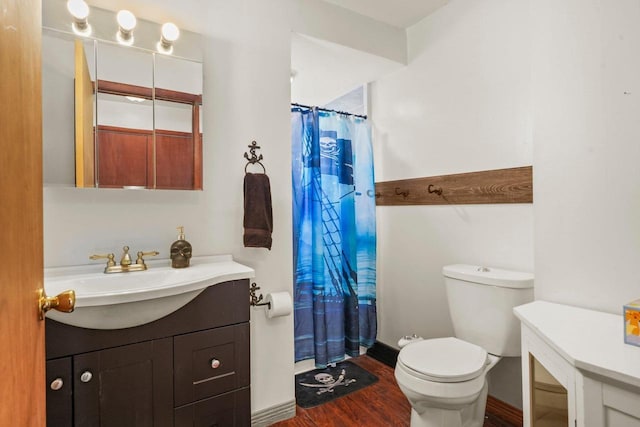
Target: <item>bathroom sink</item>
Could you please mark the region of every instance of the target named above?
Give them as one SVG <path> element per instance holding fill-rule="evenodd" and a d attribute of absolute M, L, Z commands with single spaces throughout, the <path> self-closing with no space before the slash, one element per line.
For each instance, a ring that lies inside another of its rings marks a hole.
<path fill-rule="evenodd" d="M 55 295 L 70 288 L 76 292 L 75 310 L 71 313 L 63 313 L 52 310 L 45 315 L 49 318 L 70 325 L 94 329 L 119 329 L 141 325 L 161 318 L 181 308 L 209 286 L 232 280 L 253 278 L 255 274 L 253 269 L 233 261 L 231 255 L 192 257 L 190 267 L 181 269 L 171 269 L 169 260 L 159 260 L 147 261 L 149 269 L 145 271 L 113 274 L 103 274 L 104 266 L 100 264 L 69 267 L 45 268 L 44 287 L 47 295 Z"/>

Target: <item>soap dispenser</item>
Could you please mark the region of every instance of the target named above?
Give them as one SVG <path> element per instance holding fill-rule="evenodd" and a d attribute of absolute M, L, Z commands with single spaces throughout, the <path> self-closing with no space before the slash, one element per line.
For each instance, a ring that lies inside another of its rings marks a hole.
<path fill-rule="evenodd" d="M 170 250 L 170 255 L 172 263 L 172 268 L 184 268 L 189 267 L 190 261 L 191 256 L 192 258 L 192 247 L 190 243 L 185 240 L 184 229 L 183 225 L 176 228 L 179 230 L 178 238 L 179 239 L 172 243 Z"/>

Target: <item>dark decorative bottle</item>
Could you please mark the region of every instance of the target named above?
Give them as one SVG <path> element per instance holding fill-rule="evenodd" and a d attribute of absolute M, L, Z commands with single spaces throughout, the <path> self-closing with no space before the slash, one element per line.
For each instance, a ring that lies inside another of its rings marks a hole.
<path fill-rule="evenodd" d="M 190 263 L 190 259 L 192 256 L 192 247 L 190 243 L 185 240 L 184 229 L 183 225 L 176 228 L 179 230 L 178 240 L 172 243 L 170 250 L 170 256 L 172 263 L 172 268 L 184 268 L 189 267 Z"/>

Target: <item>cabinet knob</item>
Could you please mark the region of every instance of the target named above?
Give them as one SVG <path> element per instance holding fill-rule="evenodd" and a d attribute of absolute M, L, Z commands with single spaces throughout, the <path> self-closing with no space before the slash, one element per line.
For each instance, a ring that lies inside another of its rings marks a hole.
<path fill-rule="evenodd" d="M 218 368 L 221 364 L 221 363 L 218 359 L 214 358 L 211 361 L 211 368 L 214 369 Z"/>
<path fill-rule="evenodd" d="M 86 383 L 88 383 L 92 378 L 92 374 L 90 371 L 86 371 L 82 373 L 80 377 L 81 382 Z"/>
<path fill-rule="evenodd" d="M 61 378 L 57 378 L 51 382 L 50 387 L 51 389 L 55 391 L 59 390 L 63 387 L 64 383 L 62 379 Z"/>

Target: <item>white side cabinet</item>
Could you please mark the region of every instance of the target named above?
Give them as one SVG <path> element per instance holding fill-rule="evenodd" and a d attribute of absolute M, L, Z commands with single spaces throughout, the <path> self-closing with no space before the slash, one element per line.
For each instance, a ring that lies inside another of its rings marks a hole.
<path fill-rule="evenodd" d="M 541 301 L 535 302 L 514 308 L 515 315 L 521 320 L 522 338 L 523 406 L 524 426 L 537 427 L 567 426 L 572 427 L 640 427 L 640 348 L 624 344 L 622 335 L 623 321 L 621 316 Z"/>

